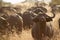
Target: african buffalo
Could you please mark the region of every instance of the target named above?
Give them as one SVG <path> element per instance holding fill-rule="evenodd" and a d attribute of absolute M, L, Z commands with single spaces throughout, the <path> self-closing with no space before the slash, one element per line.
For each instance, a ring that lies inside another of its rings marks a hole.
<path fill-rule="evenodd" d="M 45 37 L 47 37 L 52 38 L 53 36 L 53 31 L 54 31 L 51 26 L 47 26 L 46 22 L 48 22 L 53 21 L 51 20 L 55 17 L 55 13 L 53 17 L 51 17 L 45 14 L 41 13 L 39 14 L 33 19 L 34 23 L 32 30 L 32 36 L 34 39 L 35 40 L 43 40 L 41 39 L 46 40 L 42 38 Z"/>
<path fill-rule="evenodd" d="M 33 18 L 36 14 L 32 12 L 28 11 L 27 11 L 23 13 L 23 18 L 22 16 L 23 20 L 23 28 L 26 29 L 30 29 L 31 27 L 32 24 L 33 26 L 33 21 L 32 20 Z"/>
<path fill-rule="evenodd" d="M 8 22 L 10 26 L 10 30 L 11 30 L 15 27 L 16 28 L 16 32 L 22 32 L 23 22 L 23 20 L 21 16 L 17 15 L 13 14 L 15 15 L 10 15 L 7 19 Z"/>
<path fill-rule="evenodd" d="M 13 32 L 14 27 L 15 28 L 17 33 L 18 33 L 22 32 L 23 22 L 23 21 L 22 17 L 18 15 L 16 10 L 14 8 L 10 7 L 7 8 L 7 7 L 2 8 L 4 9 L 4 13 L 5 13 L 7 14 L 1 17 L 4 17 L 6 19 L 9 25 L 9 30 Z M 5 10 L 6 10 L 6 11 L 5 12 Z M 6 17 L 6 15 L 7 15 L 7 16 Z"/>

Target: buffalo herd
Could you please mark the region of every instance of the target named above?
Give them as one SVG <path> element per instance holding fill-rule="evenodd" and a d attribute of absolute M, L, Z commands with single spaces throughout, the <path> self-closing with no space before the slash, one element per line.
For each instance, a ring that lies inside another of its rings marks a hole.
<path fill-rule="evenodd" d="M 28 9 L 24 12 L 22 13 L 18 13 L 15 8 L 11 7 L 1 7 L 0 10 L 0 33 L 4 35 L 4 34 L 8 33 L 12 33 L 10 32 L 14 33 L 13 29 L 16 29 L 16 33 L 19 34 L 21 33 L 24 28 L 24 30 L 31 29 L 32 29 L 31 32 L 32 36 L 34 39 L 35 40 L 46 40 L 42 38 L 45 37 L 47 37 L 51 39 L 53 37 L 54 31 L 50 22 L 51 21 L 53 21 L 54 16 L 55 18 L 55 13 L 52 11 L 51 11 L 53 15 L 52 17 L 48 16 L 46 13 L 47 13 L 47 9 L 41 6 L 42 7 L 32 7 Z M 60 24 L 60 19 L 59 21 L 59 26 Z M 6 12 L 6 10 L 7 10 L 7 11 Z M 8 11 L 10 12 L 7 12 Z"/>

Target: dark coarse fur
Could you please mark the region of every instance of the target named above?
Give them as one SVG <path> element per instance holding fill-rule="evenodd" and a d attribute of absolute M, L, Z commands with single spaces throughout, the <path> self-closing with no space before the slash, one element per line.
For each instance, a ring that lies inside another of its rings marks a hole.
<path fill-rule="evenodd" d="M 33 25 L 32 32 L 32 37 L 36 40 L 42 40 L 43 36 L 48 36 L 46 37 L 52 38 L 53 36 L 53 31 L 52 27 L 48 26 L 47 26 L 46 22 L 48 22 L 52 21 L 52 17 L 51 19 L 48 15 L 44 14 L 39 14 L 32 20 L 36 23 Z M 45 18 L 48 17 L 47 19 Z M 49 20 L 48 21 L 48 19 L 49 19 Z"/>
<path fill-rule="evenodd" d="M 14 27 L 14 25 L 17 30 L 16 32 L 22 32 L 23 22 L 23 21 L 22 17 L 16 14 L 8 16 L 7 20 L 10 26 L 10 30 L 12 30 Z"/>

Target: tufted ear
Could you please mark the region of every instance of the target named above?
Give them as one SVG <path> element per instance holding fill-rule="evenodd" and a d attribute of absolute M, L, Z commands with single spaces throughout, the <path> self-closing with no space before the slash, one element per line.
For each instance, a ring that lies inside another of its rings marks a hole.
<path fill-rule="evenodd" d="M 52 21 L 52 18 L 49 16 L 45 14 L 43 14 L 46 19 L 46 22 L 48 22 Z"/>
<path fill-rule="evenodd" d="M 48 22 L 52 21 L 52 18 L 48 17 L 46 19 L 47 23 Z"/>

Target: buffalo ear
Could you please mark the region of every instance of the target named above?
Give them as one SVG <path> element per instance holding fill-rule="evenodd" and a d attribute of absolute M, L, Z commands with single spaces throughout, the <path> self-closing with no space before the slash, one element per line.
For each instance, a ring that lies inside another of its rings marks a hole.
<path fill-rule="evenodd" d="M 48 22 L 52 21 L 52 18 L 48 17 L 49 18 L 46 18 L 47 23 Z"/>

